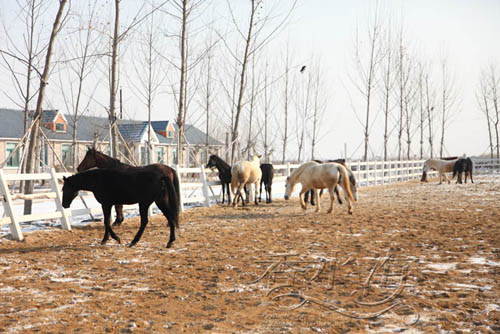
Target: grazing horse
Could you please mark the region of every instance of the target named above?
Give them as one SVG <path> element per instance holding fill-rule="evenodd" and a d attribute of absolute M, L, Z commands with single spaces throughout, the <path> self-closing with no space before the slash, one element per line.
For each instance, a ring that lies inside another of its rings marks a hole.
<path fill-rule="evenodd" d="M 423 168 L 423 172 L 421 182 L 427 182 L 427 173 L 429 169 L 438 171 L 440 175 L 439 180 L 440 178 L 439 184 L 442 184 L 442 180 L 450 182 L 445 174 L 453 171 L 453 167 L 458 159 L 449 160 L 433 159 L 429 159 L 425 161 Z"/>
<path fill-rule="evenodd" d="M 234 195 L 233 202 L 233 206 L 236 207 L 238 199 L 243 197 L 241 191 L 246 184 L 254 184 L 255 193 L 254 196 L 255 204 L 258 205 L 258 197 L 257 193 L 259 189 L 258 186 L 260 181 L 262 177 L 262 172 L 260 168 L 260 155 L 254 154 L 252 161 L 242 161 L 235 163 L 232 167 L 231 172 L 232 176 L 231 183 L 231 187 Z M 245 201 L 243 201 L 243 206 L 245 205 Z"/>
<path fill-rule="evenodd" d="M 262 173 L 262 178 L 260 183 L 259 196 L 259 202 L 261 202 L 262 186 L 264 183 L 266 195 L 266 203 L 272 203 L 272 195 L 271 197 L 272 189 L 272 185 L 274 174 L 274 168 L 272 164 L 270 164 L 264 163 L 266 164 L 261 164 L 260 166 Z"/>
<path fill-rule="evenodd" d="M 349 167 L 347 167 L 345 163 L 345 159 L 337 159 L 333 160 L 328 160 L 325 162 L 333 162 L 338 163 L 346 167 L 347 171 L 348 171 L 351 190 L 356 201 L 357 201 L 357 185 L 355 177 L 352 171 Z M 315 206 L 314 196 L 315 198 L 315 191 L 314 189 L 307 192 L 305 193 L 304 200 L 307 204 L 310 195 L 311 199 L 310 200 L 311 205 Z M 335 187 L 335 194 L 337 195 L 337 199 L 339 204 L 343 204 L 341 199 L 338 191 L 338 187 Z M 312 160 L 319 163 L 324 163 L 325 161 L 316 160 Z M 320 192 L 319 196 L 320 198 L 323 192 L 323 189 L 321 189 Z M 341 180 L 339 180 L 339 183 L 341 183 Z"/>
<path fill-rule="evenodd" d="M 302 194 L 312 189 L 321 189 L 326 188 L 329 190 L 330 198 L 330 206 L 328 213 L 333 213 L 334 189 L 341 179 L 340 187 L 341 186 L 344 192 L 345 198 L 348 203 L 348 213 L 352 215 L 352 201 L 355 200 L 350 187 L 347 169 L 343 165 L 336 163 L 328 163 L 320 164 L 314 161 L 310 161 L 303 164 L 293 171 L 286 181 L 285 201 L 289 199 L 290 195 L 293 191 L 296 184 L 301 182 L 302 186 L 299 196 L 301 207 L 306 211 L 306 204 L 303 200 Z M 320 204 L 318 192 L 315 192 L 316 200 L 316 212 L 320 212 Z"/>
<path fill-rule="evenodd" d="M 170 229 L 170 237 L 166 247 L 169 248 L 175 240 L 175 228 L 179 226 L 179 204 L 176 190 L 169 177 L 157 170 L 133 169 L 92 169 L 74 175 L 64 179 L 62 204 L 64 208 L 69 208 L 71 203 L 80 190 L 92 191 L 97 201 L 101 204 L 104 217 L 105 234 L 101 244 L 105 244 L 110 236 L 121 244 L 120 239 L 111 228 L 110 219 L 112 205 L 118 205 L 139 203 L 139 208 L 141 219 L 141 224 L 139 229 L 130 245 L 132 248 L 140 239 L 148 222 L 148 209 L 154 201 L 166 218 Z"/>
<path fill-rule="evenodd" d="M 462 184 L 462 173 L 466 172 L 465 173 L 465 183 L 467 183 L 467 176 L 470 175 L 470 179 L 473 184 L 473 180 L 472 176 L 473 164 L 472 160 L 469 158 L 461 158 L 456 161 L 456 162 L 453 167 L 453 173 L 452 180 L 458 173 L 457 182 L 457 183 Z"/>
<path fill-rule="evenodd" d="M 231 176 L 231 166 L 219 157 L 216 155 L 211 155 L 208 162 L 206 166 L 208 168 L 217 168 L 218 172 L 219 179 L 222 185 L 222 203 L 224 203 L 225 199 L 224 195 L 227 194 L 228 204 L 231 204 L 231 194 L 230 190 Z"/>
<path fill-rule="evenodd" d="M 89 148 L 84 158 L 77 168 L 78 173 L 95 167 L 100 168 L 127 169 L 150 171 L 157 171 L 163 174 L 164 176 L 169 177 L 175 188 L 177 195 L 178 204 L 180 205 L 179 179 L 176 171 L 172 168 L 166 165 L 160 164 L 154 164 L 138 167 L 126 164 L 121 162 L 117 159 L 115 159 L 93 148 Z M 124 221 L 123 212 L 123 205 L 115 205 L 116 218 L 112 226 L 118 226 Z"/>

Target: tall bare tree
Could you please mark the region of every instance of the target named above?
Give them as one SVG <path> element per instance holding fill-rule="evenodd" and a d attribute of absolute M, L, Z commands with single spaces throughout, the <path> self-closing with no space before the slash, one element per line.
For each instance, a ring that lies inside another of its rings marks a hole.
<path fill-rule="evenodd" d="M 35 162 L 38 155 L 35 149 L 38 141 L 39 134 L 45 94 L 46 86 L 48 82 L 51 65 L 51 60 L 56 37 L 61 27 L 61 23 L 63 20 L 64 10 L 67 0 L 60 0 L 58 10 L 56 14 L 47 48 L 44 66 L 40 79 L 40 85 L 37 98 L 36 110 L 33 119 L 33 123 L 27 155 L 26 168 L 26 173 L 33 173 L 35 166 Z M 28 181 L 25 185 L 25 194 L 32 194 L 34 187 L 33 181 Z M 32 209 L 32 200 L 26 200 L 24 207 L 24 214 L 30 214 Z"/>
<path fill-rule="evenodd" d="M 101 49 L 100 36 L 93 30 L 97 20 L 97 7 L 98 1 L 94 0 L 94 3 L 89 3 L 87 15 L 74 16 L 76 28 L 72 27 L 74 30 L 69 33 L 69 37 L 65 42 L 65 48 L 61 47 L 61 56 L 66 58 L 63 63 L 65 71 L 60 71 L 59 74 L 60 87 L 65 87 L 60 91 L 67 110 L 72 110 L 72 119 L 68 120 L 73 130 L 72 137 L 72 166 L 74 170 L 78 163 L 79 154 L 77 142 L 78 132 L 78 121 L 81 116 L 89 107 L 92 101 L 94 94 L 100 85 L 95 84 L 90 91 L 84 89 L 84 84 L 92 73 L 96 63 L 103 55 Z"/>
<path fill-rule="evenodd" d="M 442 158 L 445 153 L 445 133 L 448 126 L 451 120 L 453 115 L 456 113 L 457 93 L 455 85 L 455 79 L 448 67 L 448 62 L 445 56 L 441 61 L 440 67 L 441 71 L 441 93 L 440 128 L 441 132 L 440 147 L 440 157 Z"/>
<path fill-rule="evenodd" d="M 148 135 L 146 153 L 146 164 L 153 164 L 153 152 L 151 126 L 151 117 L 154 106 L 155 99 L 166 78 L 168 72 L 165 68 L 161 54 L 163 54 L 165 49 L 156 18 L 156 12 L 152 10 L 151 14 L 143 26 L 143 31 L 139 32 L 140 36 L 138 41 L 139 45 L 136 54 L 133 58 L 133 62 L 137 80 L 133 80 L 131 84 L 134 89 L 134 93 L 141 102 L 147 108 L 148 128 Z M 155 5 L 151 4 L 153 10 Z"/>
<path fill-rule="evenodd" d="M 353 83 L 364 100 L 364 108 L 365 112 L 363 124 L 364 146 L 363 160 L 368 161 L 370 128 L 373 122 L 370 117 L 372 112 L 374 95 L 377 84 L 376 74 L 383 55 L 383 50 L 382 45 L 383 41 L 381 17 L 380 9 L 377 5 L 372 14 L 371 21 L 368 23 L 366 40 L 361 40 L 359 35 L 356 36 L 355 51 L 354 59 L 357 73 L 357 78 Z"/>
<path fill-rule="evenodd" d="M 296 5 L 296 1 L 292 1 L 290 8 L 279 22 L 273 27 L 268 27 L 273 19 L 272 10 L 266 12 L 269 13 L 261 17 L 257 13 L 264 10 L 264 0 L 250 0 L 250 6 L 248 14 L 248 21 L 245 34 L 235 19 L 235 13 L 230 1 L 226 0 L 233 23 L 236 28 L 238 36 L 243 40 L 244 48 L 243 54 L 239 56 L 230 51 L 232 56 L 237 59 L 240 67 L 239 74 L 238 90 L 235 111 L 234 123 L 232 123 L 232 129 L 231 140 L 232 144 L 231 153 L 231 162 L 235 160 L 236 147 L 238 146 L 239 130 L 239 125 L 245 101 L 244 97 L 246 88 L 247 72 L 248 63 L 250 58 L 253 54 L 258 52 L 270 41 L 272 37 L 282 26 L 287 20 Z M 270 28 L 270 32 L 265 33 L 265 28 Z"/>
<path fill-rule="evenodd" d="M 479 92 L 476 95 L 477 100 L 480 107 L 485 116 L 487 124 L 490 154 L 490 157 L 493 158 L 494 156 L 494 152 L 495 146 L 493 142 L 492 125 L 494 121 L 492 117 L 492 111 L 489 104 L 491 96 L 490 91 L 488 87 L 489 86 L 488 81 L 489 77 L 487 72 L 485 70 L 481 71 L 479 84 L 480 84 Z M 496 132 L 498 138 L 498 129 Z"/>

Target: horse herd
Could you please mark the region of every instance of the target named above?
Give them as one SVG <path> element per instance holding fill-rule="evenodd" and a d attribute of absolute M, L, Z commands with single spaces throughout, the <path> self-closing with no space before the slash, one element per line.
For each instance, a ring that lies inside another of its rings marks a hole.
<path fill-rule="evenodd" d="M 101 243 L 105 244 L 111 235 L 118 243 L 122 242 L 111 227 L 121 225 L 123 218 L 123 205 L 138 203 L 141 220 L 139 229 L 129 247 L 134 246 L 140 239 L 148 223 L 148 209 L 154 201 L 167 220 L 170 232 L 167 248 L 175 241 L 175 228 L 179 228 L 180 196 L 179 178 L 174 168 L 161 164 L 154 164 L 138 167 L 125 164 L 90 147 L 77 169 L 78 173 L 64 179 L 62 206 L 68 209 L 80 190 L 91 191 L 102 207 L 104 218 L 105 234 Z M 352 202 L 357 201 L 357 187 L 356 180 L 352 172 L 345 164 L 345 160 L 340 159 L 323 162 L 317 160 L 303 163 L 286 178 L 284 199 L 288 200 L 297 183 L 301 183 L 302 187 L 299 196 L 301 206 L 305 211 L 308 195 L 311 195 L 311 205 L 316 204 L 316 212 L 320 211 L 320 197 L 323 189 L 328 189 L 330 197 L 330 207 L 327 212 L 332 214 L 335 193 L 340 204 L 342 204 L 337 187 L 342 188 L 348 207 L 348 213 L 353 214 Z M 217 169 L 222 187 L 223 204 L 227 195 L 227 203 L 236 207 L 240 201 L 244 206 L 250 199 L 248 185 L 255 184 L 254 199 L 256 206 L 261 200 L 262 185 L 266 191 L 266 203 L 271 203 L 272 184 L 275 170 L 271 164 L 260 164 L 260 155 L 254 155 L 251 161 L 240 161 L 231 166 L 215 155 L 211 155 L 206 168 Z M 462 173 L 465 173 L 465 183 L 469 174 L 472 183 L 472 161 L 468 158 L 450 158 L 446 160 L 430 159 L 425 162 L 421 182 L 427 182 L 427 170 L 434 169 L 440 173 L 440 185 L 443 177 L 447 180 L 445 173 L 453 171 L 453 178 L 458 175 L 457 183 L 462 183 Z M 116 218 L 111 226 L 110 219 L 112 206 L 115 206 Z M 243 198 L 243 190 L 247 198 Z M 231 194 L 235 195 L 231 201 Z"/>

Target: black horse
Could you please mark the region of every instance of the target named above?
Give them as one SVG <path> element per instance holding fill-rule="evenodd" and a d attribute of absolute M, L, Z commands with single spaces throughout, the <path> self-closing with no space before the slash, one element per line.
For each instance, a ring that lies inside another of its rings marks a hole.
<path fill-rule="evenodd" d="M 169 166 L 162 164 L 154 164 L 138 167 L 126 164 L 99 151 L 94 148 L 89 148 L 87 151 L 85 156 L 77 168 L 77 172 L 81 172 L 95 167 L 102 168 L 127 169 L 149 171 L 156 171 L 162 173 L 164 177 L 169 177 L 175 188 L 177 195 L 178 205 L 180 205 L 180 192 L 179 179 L 176 171 Z M 124 220 L 122 205 L 115 205 L 116 217 L 113 226 L 119 226 Z"/>
<path fill-rule="evenodd" d="M 227 194 L 228 202 L 229 206 L 231 203 L 231 193 L 230 189 L 231 179 L 231 166 L 219 157 L 216 155 L 211 155 L 207 164 L 205 168 L 217 168 L 218 172 L 219 179 L 221 183 L 222 187 L 222 203 L 226 202 L 225 201 L 225 194 Z"/>
<path fill-rule="evenodd" d="M 262 176 L 260 184 L 259 198 L 259 202 L 261 202 L 262 186 L 264 183 L 266 194 L 266 203 L 272 203 L 272 195 L 271 197 L 272 189 L 272 185 L 274 174 L 274 168 L 272 164 L 264 163 L 266 164 L 261 164 L 260 167 L 262 172 Z"/>
<path fill-rule="evenodd" d="M 101 204 L 104 217 L 105 234 L 101 243 L 105 244 L 109 239 L 109 235 L 119 243 L 121 243 L 120 239 L 111 228 L 110 219 L 112 205 L 118 205 L 139 203 L 139 208 L 141 219 L 141 225 L 130 246 L 134 246 L 140 239 L 148 222 L 148 209 L 154 201 L 167 219 L 170 230 L 170 237 L 166 247 L 169 248 L 175 239 L 175 227 L 179 227 L 179 204 L 175 188 L 169 177 L 165 176 L 162 172 L 153 170 L 121 169 L 93 169 L 64 178 L 62 206 L 69 209 L 71 203 L 80 190 L 92 191 L 97 201 Z"/>
<path fill-rule="evenodd" d="M 461 158 L 456 161 L 456 162 L 453 167 L 453 174 L 452 178 L 454 178 L 458 175 L 457 179 L 457 183 L 462 184 L 462 173 L 465 173 L 465 183 L 467 183 L 467 176 L 470 175 L 470 179 L 473 184 L 473 180 L 472 173 L 473 167 L 473 163 L 471 159 L 469 158 Z"/>
<path fill-rule="evenodd" d="M 353 173 L 350 168 L 347 167 L 345 163 L 345 159 L 337 159 L 333 160 L 329 160 L 325 161 L 317 160 L 313 160 L 319 163 L 332 162 L 338 163 L 342 165 L 346 168 L 349 175 L 350 186 L 353 192 L 353 194 L 356 200 L 357 200 L 357 185 L 356 180 Z M 315 205 L 314 198 L 314 189 L 305 193 L 304 197 L 304 201 L 307 203 L 310 194 L 311 199 L 310 201 L 311 205 Z M 335 192 L 339 204 L 342 204 L 342 201 L 339 195 L 338 188 L 339 187 L 335 187 Z M 322 195 L 323 191 L 322 189 L 320 192 L 320 196 Z M 340 184 L 340 179 L 339 182 Z"/>
<path fill-rule="evenodd" d="M 231 172 L 231 166 L 226 163 L 226 162 L 216 155 L 211 155 L 207 164 L 205 168 L 215 168 L 218 170 L 218 174 L 222 187 L 222 203 L 226 202 L 225 201 L 225 195 L 227 193 L 228 205 L 232 205 L 231 198 L 231 192 L 230 188 L 232 175 Z M 248 192 L 245 184 L 244 190 L 247 198 L 247 204 L 248 202 Z M 243 201 L 243 197 L 241 200 Z"/>

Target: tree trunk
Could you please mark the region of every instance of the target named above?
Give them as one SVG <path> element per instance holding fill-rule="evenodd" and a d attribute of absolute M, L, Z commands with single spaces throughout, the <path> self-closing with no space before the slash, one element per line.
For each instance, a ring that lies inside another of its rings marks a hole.
<path fill-rule="evenodd" d="M 234 162 L 236 146 L 237 146 L 239 121 L 243 107 L 243 99 L 245 87 L 246 72 L 251 41 L 253 28 L 254 24 L 255 9 L 255 0 L 251 0 L 251 9 L 250 20 L 249 24 L 248 31 L 245 42 L 245 49 L 242 62 L 241 68 L 241 72 L 239 90 L 234 123 L 234 127 L 232 133 L 232 137 L 231 164 Z"/>
<path fill-rule="evenodd" d="M 179 95 L 177 120 L 176 120 L 178 128 L 177 139 L 177 156 L 178 160 L 176 163 L 180 166 L 184 165 L 183 148 L 184 129 L 185 127 L 185 96 L 186 74 L 186 61 L 187 63 L 186 54 L 186 38 L 187 14 L 187 0 L 182 0 L 182 23 L 181 30 L 180 53 L 181 58 L 180 77 Z"/>
<path fill-rule="evenodd" d="M 36 162 L 36 151 L 37 141 L 39 137 L 41 118 L 43 110 L 42 108 L 45 95 L 45 91 L 50 71 L 51 59 L 55 42 L 56 36 L 59 30 L 65 5 L 68 0 L 60 0 L 59 8 L 54 22 L 47 50 L 43 72 L 40 79 L 40 86 L 38 94 L 36 109 L 33 119 L 34 124 L 33 124 L 28 151 L 26 167 L 26 173 L 33 173 Z M 33 194 L 34 185 L 33 181 L 27 181 L 25 185 L 25 194 Z M 31 214 L 32 208 L 32 200 L 26 200 L 24 207 L 24 214 Z"/>

